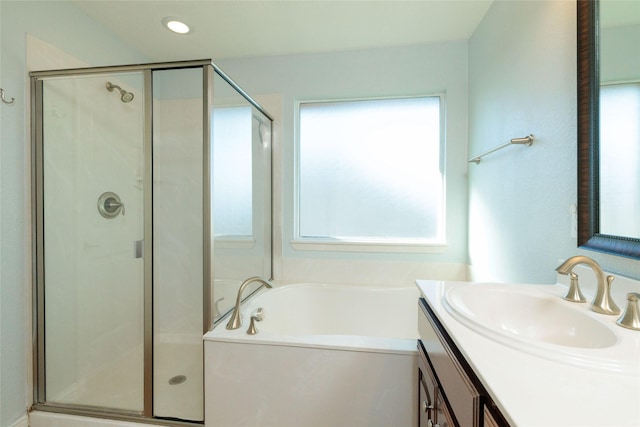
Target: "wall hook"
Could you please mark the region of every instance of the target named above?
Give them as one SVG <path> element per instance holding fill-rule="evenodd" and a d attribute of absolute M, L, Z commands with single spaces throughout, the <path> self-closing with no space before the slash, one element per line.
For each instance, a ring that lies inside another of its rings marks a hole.
<path fill-rule="evenodd" d="M 15 101 L 15 97 L 14 99 L 13 97 L 9 100 L 5 98 L 5 93 L 3 89 L 1 87 L 0 90 L 0 99 L 6 104 L 12 105 Z"/>

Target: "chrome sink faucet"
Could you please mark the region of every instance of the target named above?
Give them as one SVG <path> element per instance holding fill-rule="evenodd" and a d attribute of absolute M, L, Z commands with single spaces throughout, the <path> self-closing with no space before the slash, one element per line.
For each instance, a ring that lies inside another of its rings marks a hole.
<path fill-rule="evenodd" d="M 240 314 L 240 307 L 242 298 L 242 294 L 245 288 L 250 284 L 254 282 L 260 282 L 264 286 L 268 288 L 272 288 L 273 284 L 267 280 L 256 276 L 246 279 L 239 287 L 235 306 L 232 314 L 226 326 L 226 329 L 236 329 L 242 326 L 242 320 Z"/>
<path fill-rule="evenodd" d="M 596 295 L 590 305 L 591 310 L 602 314 L 615 315 L 620 313 L 620 309 L 615 303 L 611 296 L 610 289 L 615 276 L 607 276 L 597 262 L 586 256 L 577 255 L 568 259 L 555 269 L 558 273 L 571 276 L 572 280 L 571 287 L 575 287 L 579 295 L 579 289 L 577 289 L 577 276 L 572 270 L 576 265 L 581 264 L 589 266 L 594 272 L 597 278 L 597 290 Z"/>

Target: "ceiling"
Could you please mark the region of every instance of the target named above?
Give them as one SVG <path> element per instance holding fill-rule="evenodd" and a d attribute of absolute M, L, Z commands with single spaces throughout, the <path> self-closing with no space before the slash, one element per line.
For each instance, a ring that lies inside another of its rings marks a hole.
<path fill-rule="evenodd" d="M 432 43 L 450 40 L 465 40 L 470 37 L 482 19 L 493 0 L 313 0 L 264 0 L 260 1 L 240 0 L 141 0 L 135 1 L 71 0 L 79 9 L 109 29 L 131 47 L 148 56 L 151 61 L 167 61 L 203 58 L 221 59 L 292 54 L 324 52 Z M 161 19 L 168 16 L 181 18 L 195 30 L 186 35 L 173 34 L 161 25 Z"/>

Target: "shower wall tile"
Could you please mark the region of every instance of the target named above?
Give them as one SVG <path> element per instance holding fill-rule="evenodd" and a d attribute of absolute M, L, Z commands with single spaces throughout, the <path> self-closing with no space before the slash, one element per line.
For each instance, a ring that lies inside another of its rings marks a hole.
<path fill-rule="evenodd" d="M 160 336 L 180 333 L 197 334 L 201 339 L 202 325 L 202 313 L 201 309 L 202 287 L 203 198 L 202 147 L 202 98 L 192 99 L 156 99 L 154 103 L 155 122 L 154 129 L 154 207 L 153 215 L 154 231 L 154 252 L 155 330 Z"/>

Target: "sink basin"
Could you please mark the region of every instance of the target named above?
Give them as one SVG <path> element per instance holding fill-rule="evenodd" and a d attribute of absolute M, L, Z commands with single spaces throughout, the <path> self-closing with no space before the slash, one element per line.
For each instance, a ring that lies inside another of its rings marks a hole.
<path fill-rule="evenodd" d="M 579 304 L 566 301 L 561 296 L 567 291 L 563 285 L 521 285 L 457 282 L 446 287 L 441 301 L 447 313 L 465 327 L 487 338 L 516 350 L 557 362 L 589 369 L 627 375 L 640 376 L 640 334 L 615 325 L 616 316 L 608 316 L 592 312 L 586 304 Z"/>
<path fill-rule="evenodd" d="M 599 349 L 613 346 L 618 341 L 615 333 L 603 323 L 591 316 L 586 304 L 576 304 L 563 300 L 560 296 L 538 291 L 530 287 L 509 285 L 485 285 L 483 286 L 463 286 L 450 289 L 445 296 L 445 308 L 462 323 L 480 333 L 496 338 L 510 339 L 532 343 L 541 343 L 574 348 Z"/>

